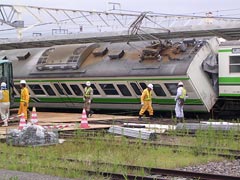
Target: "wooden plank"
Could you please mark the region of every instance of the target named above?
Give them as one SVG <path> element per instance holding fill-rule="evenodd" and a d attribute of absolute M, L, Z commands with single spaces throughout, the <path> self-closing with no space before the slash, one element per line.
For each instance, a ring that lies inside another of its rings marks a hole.
<path fill-rule="evenodd" d="M 60 122 L 58 123 L 69 122 L 80 122 L 82 117 L 81 114 L 73 113 L 62 113 L 44 112 L 38 112 L 37 115 L 38 121 L 41 123 L 53 123 Z M 124 120 L 122 121 L 129 119 L 136 119 L 136 117 L 132 116 L 121 116 L 111 115 L 99 114 L 95 114 L 90 118 L 88 118 L 88 121 L 99 121 L 116 120 Z"/>
<path fill-rule="evenodd" d="M 95 124 L 89 124 L 89 128 L 82 128 L 81 129 L 80 124 L 75 124 L 77 125 L 70 127 L 60 128 L 56 129 L 60 132 L 61 131 L 70 131 L 81 130 L 79 129 L 84 130 L 82 129 L 87 130 L 102 129 L 106 129 L 110 127 L 111 125 Z M 18 126 L 9 126 L 7 127 L 0 127 L 0 139 L 5 139 L 6 137 L 6 133 L 11 129 L 18 129 Z M 54 126 L 58 126 L 63 125 L 65 124 L 60 124 L 56 123 L 58 124 L 54 124 Z"/>
<path fill-rule="evenodd" d="M 63 126 L 67 124 L 72 125 L 71 127 L 67 127 L 60 129 L 57 130 L 62 131 L 69 131 L 81 129 L 80 126 L 82 115 L 77 113 L 69 113 L 49 112 L 37 112 L 37 114 L 38 124 L 42 126 L 58 126 L 63 125 Z M 95 121 L 107 121 L 114 120 L 125 121 L 131 119 L 136 119 L 136 117 L 132 116 L 123 116 L 113 115 L 99 114 L 95 114 L 90 118 L 88 118 L 89 126 L 91 126 L 85 130 L 100 129 L 105 129 L 110 127 L 112 125 L 106 124 L 92 124 L 94 123 L 98 123 Z M 8 127 L 0 127 L 0 138 L 5 138 L 5 136 L 6 132 L 10 129 L 17 129 L 19 125 L 13 124 L 12 125 L 11 120 Z M 17 120 L 18 118 L 14 120 L 16 120 L 17 124 L 19 120 Z M 73 124 L 76 123 L 76 125 Z"/>

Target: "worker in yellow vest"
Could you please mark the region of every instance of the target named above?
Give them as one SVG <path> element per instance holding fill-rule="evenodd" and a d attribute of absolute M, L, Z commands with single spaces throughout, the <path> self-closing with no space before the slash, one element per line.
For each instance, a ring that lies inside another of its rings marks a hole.
<path fill-rule="evenodd" d="M 153 84 L 148 84 L 147 88 L 142 92 L 141 99 L 141 105 L 142 105 L 141 109 L 139 113 L 139 120 L 142 120 L 142 117 L 146 110 L 149 112 L 150 120 L 153 120 L 153 115 L 152 100 L 152 96 Z"/>
<path fill-rule="evenodd" d="M 91 103 L 93 95 L 93 90 L 91 86 L 91 82 L 89 81 L 86 82 L 86 87 L 84 89 L 84 94 L 83 99 L 84 103 L 84 107 L 86 111 L 87 117 L 89 117 L 93 114 L 93 110 L 92 112 L 90 105 L 91 107 Z"/>
<path fill-rule="evenodd" d="M 26 82 L 25 80 L 21 80 L 20 83 L 21 92 L 20 99 L 20 104 L 18 112 L 18 115 L 22 115 L 20 114 L 24 113 L 24 116 L 27 121 L 28 114 L 27 113 L 27 112 L 29 104 L 29 91 L 27 87 L 26 86 Z"/>
<path fill-rule="evenodd" d="M 175 111 L 177 120 L 182 121 L 183 121 L 184 117 L 184 114 L 183 109 L 184 103 L 186 99 L 186 94 L 187 94 L 186 90 L 183 86 L 183 83 L 181 82 L 178 83 L 177 93 L 175 99 L 176 103 L 175 107 Z"/>
<path fill-rule="evenodd" d="M 2 119 L 4 123 L 3 126 L 8 126 L 9 112 L 10 106 L 9 91 L 7 88 L 7 84 L 4 82 L 1 83 L 0 98 L 0 107 L 1 119 Z"/>

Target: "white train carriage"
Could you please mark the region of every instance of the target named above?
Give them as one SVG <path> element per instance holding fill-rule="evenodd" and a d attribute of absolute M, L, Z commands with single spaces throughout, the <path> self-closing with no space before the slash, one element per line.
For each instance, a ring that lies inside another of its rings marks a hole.
<path fill-rule="evenodd" d="M 154 84 L 153 99 L 153 105 L 155 110 L 164 111 L 173 111 L 175 104 L 174 97 L 176 93 L 177 85 L 179 81 L 183 82 L 187 90 L 188 98 L 185 105 L 185 111 L 209 112 L 215 103 L 217 94 L 215 92 L 208 74 L 203 71 L 202 64 L 209 56 L 216 53 L 218 46 L 218 42 L 217 38 L 206 38 L 197 40 L 193 39 L 184 40 L 174 39 L 170 41 L 141 41 L 135 42 L 76 44 L 62 45 L 43 48 L 20 49 L 0 51 L 0 56 L 13 61 L 14 77 L 15 106 L 18 106 L 20 92 L 19 83 L 20 79 L 26 79 L 31 96 L 31 106 L 47 108 L 81 108 L 83 103 L 82 96 L 86 81 L 91 81 L 94 92 L 93 108 L 104 109 L 139 109 L 141 93 L 148 83 Z"/>
<path fill-rule="evenodd" d="M 240 97 L 240 42 L 238 41 L 229 41 L 221 44 L 219 50 L 218 49 L 219 57 L 219 96 L 222 97 Z"/>
<path fill-rule="evenodd" d="M 224 114 L 229 115 L 230 114 L 235 116 L 233 117 L 237 117 L 239 116 L 240 106 L 240 42 L 238 41 L 228 41 L 221 43 L 218 52 L 218 56 L 219 74 L 218 78 L 219 86 L 219 95 L 218 100 L 216 104 L 213 109 L 221 114 L 226 115 Z"/>

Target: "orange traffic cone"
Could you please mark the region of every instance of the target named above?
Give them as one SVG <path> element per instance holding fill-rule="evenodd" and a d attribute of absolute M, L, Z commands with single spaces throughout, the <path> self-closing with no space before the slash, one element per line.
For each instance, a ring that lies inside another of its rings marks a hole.
<path fill-rule="evenodd" d="M 26 125 L 26 121 L 24 115 L 24 113 L 22 113 L 20 119 L 19 125 L 18 129 L 21 130 L 22 130 L 25 125 Z"/>
<path fill-rule="evenodd" d="M 85 108 L 83 108 L 82 115 L 81 123 L 80 128 L 89 128 L 88 121 L 87 122 L 87 117 Z"/>
<path fill-rule="evenodd" d="M 38 125 L 38 121 L 37 116 L 36 109 L 37 108 L 33 107 L 31 117 L 31 123 L 37 125 Z"/>

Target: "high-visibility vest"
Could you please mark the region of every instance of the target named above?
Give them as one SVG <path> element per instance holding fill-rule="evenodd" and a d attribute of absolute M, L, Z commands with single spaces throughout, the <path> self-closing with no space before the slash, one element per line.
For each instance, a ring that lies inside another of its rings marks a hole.
<path fill-rule="evenodd" d="M 0 99 L 0 102 L 10 102 L 9 97 L 9 90 L 1 90 L 2 94 L 2 99 Z"/>
<path fill-rule="evenodd" d="M 28 104 L 29 100 L 29 92 L 27 88 L 28 87 L 25 87 L 21 89 L 20 103 L 21 102 L 27 102 Z"/>
<path fill-rule="evenodd" d="M 93 90 L 91 87 L 85 87 L 84 92 L 84 97 L 86 98 L 90 98 L 91 96 L 91 94 Z"/>
<path fill-rule="evenodd" d="M 180 97 L 178 98 L 182 99 L 185 99 L 187 93 L 185 88 L 182 87 L 182 93 Z"/>
<path fill-rule="evenodd" d="M 143 92 L 141 97 L 142 101 L 151 101 L 152 97 L 152 92 L 147 89 L 149 88 L 146 88 Z"/>

